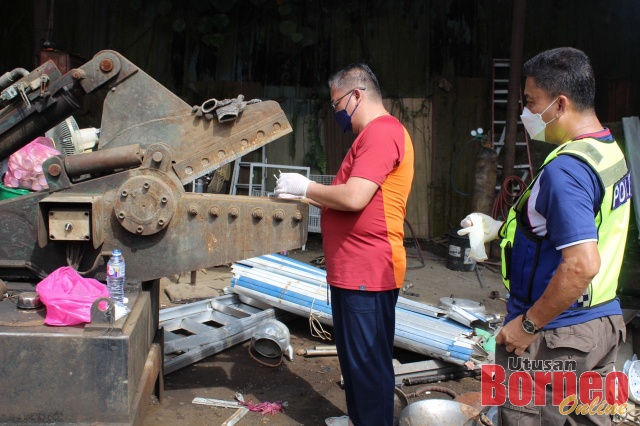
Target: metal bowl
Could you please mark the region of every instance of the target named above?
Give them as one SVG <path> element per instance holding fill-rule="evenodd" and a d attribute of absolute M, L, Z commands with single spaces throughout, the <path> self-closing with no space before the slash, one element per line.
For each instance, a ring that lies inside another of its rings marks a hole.
<path fill-rule="evenodd" d="M 450 400 L 436 399 L 426 399 L 409 404 L 400 414 L 398 421 L 399 426 L 457 426 L 461 425 L 470 426 L 478 426 L 483 425 L 479 419 L 482 413 L 469 405 Z"/>
<path fill-rule="evenodd" d="M 394 387 L 394 425 L 398 425 L 399 417 L 402 410 L 406 408 L 409 404 L 408 399 L 404 392 L 397 387 Z"/>
<path fill-rule="evenodd" d="M 37 292 L 23 292 L 18 295 L 18 299 L 17 306 L 20 309 L 36 309 L 41 307 L 42 303 L 39 296 Z"/>

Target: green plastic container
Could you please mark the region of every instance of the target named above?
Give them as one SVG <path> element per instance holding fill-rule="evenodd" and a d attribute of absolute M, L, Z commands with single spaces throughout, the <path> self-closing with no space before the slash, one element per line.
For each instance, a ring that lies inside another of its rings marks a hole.
<path fill-rule="evenodd" d="M 0 200 L 5 200 L 17 197 L 22 195 L 29 194 L 31 191 L 25 189 L 15 188 L 11 188 L 5 187 L 3 183 L 0 183 Z"/>

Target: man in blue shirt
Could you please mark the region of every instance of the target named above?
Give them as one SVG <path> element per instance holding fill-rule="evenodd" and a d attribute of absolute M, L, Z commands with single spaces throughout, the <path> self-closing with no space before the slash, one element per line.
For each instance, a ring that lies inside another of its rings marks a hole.
<path fill-rule="evenodd" d="M 582 51 L 571 48 L 557 48 L 539 54 L 524 64 L 526 106 L 521 118 L 531 138 L 559 145 L 548 157 L 531 184 L 513 207 L 500 230 L 503 280 L 510 293 L 504 326 L 496 337 L 496 363 L 505 369 L 506 402 L 499 410 L 502 425 L 579 424 L 611 425 L 612 420 L 605 410 L 605 378 L 613 369 L 620 343 L 625 339 L 625 326 L 616 290 L 626 239 L 630 208 L 630 178 L 623 155 L 611 134 L 599 121 L 594 111 L 595 81 L 589 59 Z M 530 374 L 538 394 L 514 404 L 514 398 L 519 391 L 509 379 L 514 372 L 521 369 Z M 578 384 L 576 392 L 570 385 L 540 382 L 542 374 L 559 368 L 573 371 L 568 377 Z M 581 376 L 588 372 L 597 378 L 595 392 L 580 392 Z M 588 404 L 598 397 L 594 407 L 603 407 L 602 411 L 574 409 L 580 404 Z M 496 229 L 496 221 L 485 215 L 485 229 Z"/>

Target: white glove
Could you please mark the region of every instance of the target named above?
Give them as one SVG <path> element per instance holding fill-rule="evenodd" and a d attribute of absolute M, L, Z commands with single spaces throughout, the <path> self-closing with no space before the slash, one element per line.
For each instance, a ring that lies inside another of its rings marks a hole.
<path fill-rule="evenodd" d="M 306 192 L 311 180 L 298 173 L 280 173 L 280 175 L 276 182 L 275 193 L 279 196 L 282 194 L 288 194 L 306 197 Z"/>
<path fill-rule="evenodd" d="M 479 213 L 472 213 L 460 222 L 463 229 L 457 231 L 458 235 L 469 235 L 470 246 L 469 257 L 479 261 L 485 261 L 487 257 L 484 244 L 497 238 L 502 222 L 496 220 L 485 214 Z"/>
<path fill-rule="evenodd" d="M 465 231 L 465 229 L 473 226 L 481 225 L 483 232 L 483 244 L 494 240 L 498 238 L 498 234 L 503 222 L 496 220 L 489 216 L 482 213 L 473 213 L 464 218 L 459 224 L 464 228 L 457 232 L 460 235 L 465 235 L 471 231 Z"/>

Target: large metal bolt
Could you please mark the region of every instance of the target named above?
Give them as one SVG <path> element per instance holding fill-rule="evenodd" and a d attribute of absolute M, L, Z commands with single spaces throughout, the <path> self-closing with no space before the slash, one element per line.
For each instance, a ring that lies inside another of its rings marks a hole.
<path fill-rule="evenodd" d="M 273 214 L 273 219 L 277 221 L 281 221 L 284 220 L 285 216 L 285 212 L 281 209 L 277 209 Z"/>
<path fill-rule="evenodd" d="M 126 189 L 121 191 L 121 195 L 124 199 L 125 198 L 128 196 L 128 192 Z"/>
<path fill-rule="evenodd" d="M 159 219 L 158 221 L 158 225 L 160 226 L 164 226 L 165 222 L 163 219 Z"/>
<path fill-rule="evenodd" d="M 168 202 L 168 198 L 165 196 L 164 195 L 161 199 L 161 203 L 164 204 L 166 204 Z"/>
<path fill-rule="evenodd" d="M 263 218 L 264 217 L 264 213 L 263 209 L 259 208 L 257 208 L 252 211 L 252 217 L 259 220 Z"/>
<path fill-rule="evenodd" d="M 198 206 L 195 204 L 190 204 L 188 208 L 188 213 L 191 215 L 197 215 L 198 213 Z"/>
<path fill-rule="evenodd" d="M 136 230 L 137 232 L 137 233 L 141 234 L 142 233 L 144 229 L 143 226 L 138 226 Z"/>
<path fill-rule="evenodd" d="M 221 213 L 220 208 L 216 206 L 214 206 L 209 209 L 209 215 L 211 215 L 213 217 L 219 217 Z"/>
<path fill-rule="evenodd" d="M 69 222 L 67 222 L 64 226 L 64 230 L 67 232 L 69 232 L 73 230 L 73 224 Z"/>
<path fill-rule="evenodd" d="M 113 68 L 113 63 L 111 59 L 104 59 L 100 61 L 100 69 L 104 72 L 110 72 Z"/>
<path fill-rule="evenodd" d="M 229 217 L 236 218 L 239 216 L 240 212 L 238 208 L 234 206 L 234 207 L 229 208 L 229 209 L 228 213 Z"/>
<path fill-rule="evenodd" d="M 143 188 L 145 189 L 149 189 L 150 185 L 148 182 L 144 182 L 143 184 Z"/>
<path fill-rule="evenodd" d="M 162 161 L 163 157 L 163 156 L 162 152 L 158 151 L 155 151 L 152 156 L 152 160 L 157 163 L 159 163 Z"/>
<path fill-rule="evenodd" d="M 293 217 L 294 220 L 299 222 L 302 221 L 303 217 L 302 213 L 298 210 L 295 210 L 292 217 Z"/>
<path fill-rule="evenodd" d="M 56 177 L 60 175 L 61 171 L 61 168 L 59 164 L 53 164 L 48 167 L 48 172 L 52 177 Z"/>
<path fill-rule="evenodd" d="M 74 69 L 71 74 L 73 79 L 79 80 L 84 78 L 85 77 L 85 73 L 83 70 L 79 69 Z"/>
<path fill-rule="evenodd" d="M 120 211 L 118 214 L 118 216 L 120 219 L 124 219 L 125 217 L 126 216 L 124 211 Z"/>

